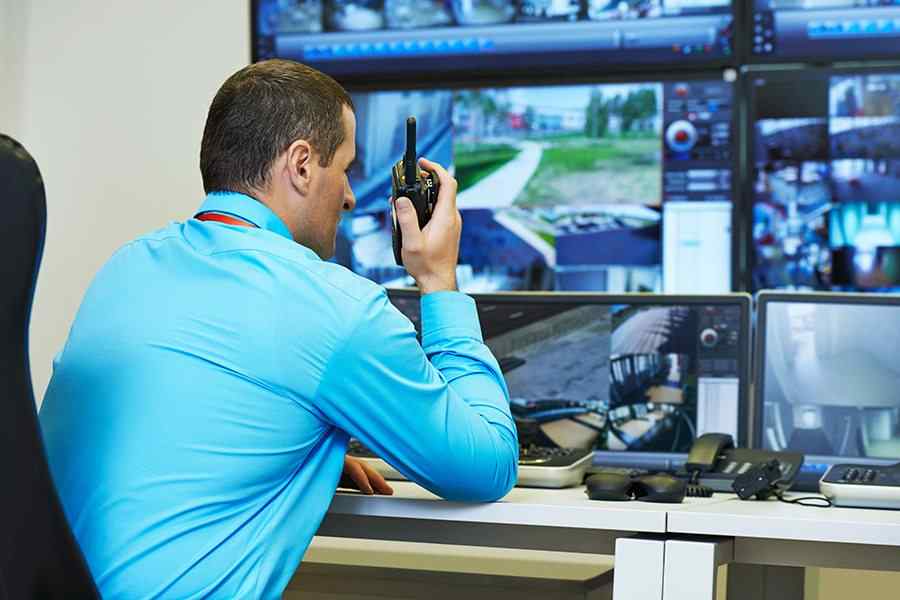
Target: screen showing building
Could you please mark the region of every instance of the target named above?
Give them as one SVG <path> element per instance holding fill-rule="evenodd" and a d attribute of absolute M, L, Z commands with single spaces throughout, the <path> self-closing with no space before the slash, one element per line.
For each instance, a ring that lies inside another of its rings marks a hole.
<path fill-rule="evenodd" d="M 419 154 L 449 167 L 459 182 L 458 204 L 463 217 L 459 280 L 466 291 L 517 290 L 569 290 L 721 292 L 731 289 L 732 85 L 722 81 L 677 82 L 377 92 L 353 95 L 357 111 L 357 163 L 350 175 L 358 206 L 340 228 L 338 261 L 361 274 L 393 288 L 411 283 L 392 256 L 389 204 L 391 167 L 405 151 L 405 118 L 417 117 Z M 702 279 L 674 275 L 693 272 L 699 255 L 716 256 Z M 672 212 L 672 227 L 662 228 Z"/>
<path fill-rule="evenodd" d="M 771 288 L 858 291 L 897 291 L 900 287 L 900 132 L 900 73 L 828 74 L 815 72 L 798 77 L 757 76 L 754 88 L 755 128 L 754 217 L 752 237 L 754 246 L 753 289 Z"/>
<path fill-rule="evenodd" d="M 255 38 L 254 59 L 283 58 L 298 60 L 341 78 L 412 74 L 425 71 L 435 73 L 464 73 L 472 70 L 504 72 L 567 67 L 658 65 L 711 65 L 728 63 L 733 54 L 733 12 L 731 0 L 503 0 L 259 0 L 254 3 L 253 22 Z"/>

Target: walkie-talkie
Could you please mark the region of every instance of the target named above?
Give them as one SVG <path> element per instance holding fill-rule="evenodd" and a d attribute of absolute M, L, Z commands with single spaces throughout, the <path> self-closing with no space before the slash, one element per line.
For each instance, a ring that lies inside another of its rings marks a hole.
<path fill-rule="evenodd" d="M 391 179 L 392 185 L 391 207 L 393 248 L 396 263 L 402 267 L 402 234 L 397 217 L 395 202 L 397 198 L 406 197 L 410 199 L 417 214 L 419 227 L 423 228 L 431 218 L 437 200 L 439 189 L 439 181 L 435 175 L 418 167 L 416 153 L 416 120 L 411 115 L 406 122 L 406 147 L 404 157 L 392 167 Z"/>

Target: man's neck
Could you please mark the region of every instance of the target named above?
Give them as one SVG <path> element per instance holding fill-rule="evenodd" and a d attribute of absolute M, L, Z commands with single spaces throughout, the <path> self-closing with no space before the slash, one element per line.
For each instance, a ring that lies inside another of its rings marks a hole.
<path fill-rule="evenodd" d="M 287 227 L 290 232 L 293 239 L 297 241 L 297 234 L 292 225 L 293 221 L 286 207 L 287 203 L 280 199 L 277 194 L 258 190 L 251 190 L 247 195 L 253 198 L 271 210 Z"/>

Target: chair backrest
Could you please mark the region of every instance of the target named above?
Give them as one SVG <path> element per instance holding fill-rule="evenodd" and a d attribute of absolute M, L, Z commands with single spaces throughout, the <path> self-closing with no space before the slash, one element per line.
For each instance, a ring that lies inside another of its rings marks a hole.
<path fill-rule="evenodd" d="M 46 223 L 46 204 L 43 182 L 35 161 L 21 145 L 7 136 L 0 134 L 0 289 L 0 473 L 3 483 L 0 493 L 0 598 L 99 598 L 97 591 L 81 552 L 68 524 L 50 475 L 35 406 L 28 355 L 28 332 L 33 295 L 44 242 Z"/>

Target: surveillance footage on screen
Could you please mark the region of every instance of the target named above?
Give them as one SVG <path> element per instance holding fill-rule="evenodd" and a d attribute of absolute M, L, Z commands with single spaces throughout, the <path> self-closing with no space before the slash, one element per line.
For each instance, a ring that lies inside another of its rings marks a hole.
<path fill-rule="evenodd" d="M 855 76 L 833 76 L 797 85 L 794 94 L 813 94 L 819 99 L 796 102 L 801 114 L 758 115 L 756 124 L 753 240 L 756 257 L 753 282 L 754 289 L 766 288 L 895 291 L 900 287 L 900 137 L 900 74 L 863 74 Z M 759 81 L 756 90 L 757 107 L 778 111 L 766 97 L 786 92 L 785 86 Z M 791 95 L 781 101 L 790 106 Z"/>

